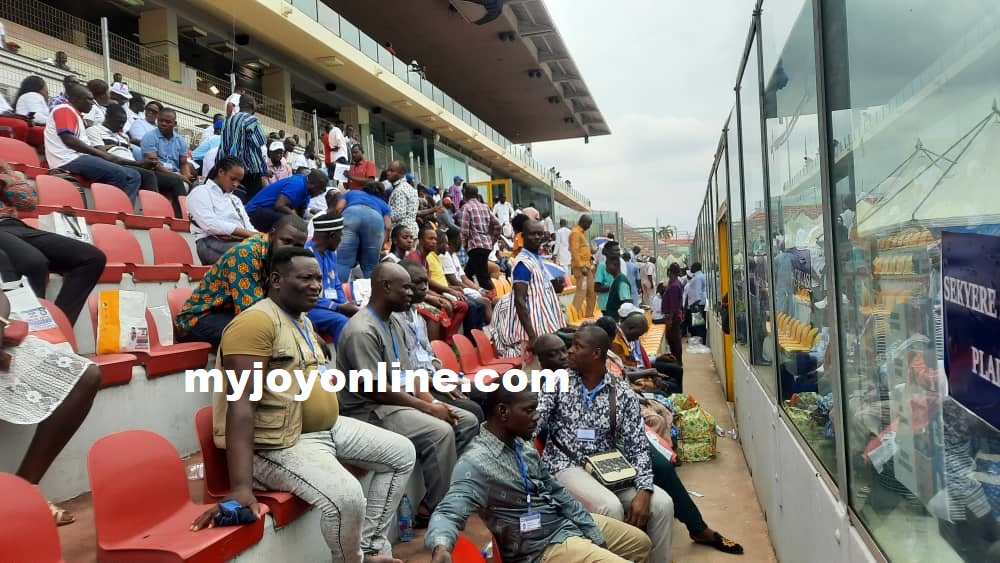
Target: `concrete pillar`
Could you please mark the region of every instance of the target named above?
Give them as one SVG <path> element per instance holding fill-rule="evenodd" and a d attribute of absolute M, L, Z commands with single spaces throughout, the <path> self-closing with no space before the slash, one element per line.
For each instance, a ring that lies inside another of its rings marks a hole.
<path fill-rule="evenodd" d="M 141 11 L 139 22 L 139 32 L 140 42 L 143 46 L 157 54 L 166 56 L 166 63 L 167 78 L 178 83 L 182 80 L 182 73 L 179 55 L 176 10 L 172 8 L 159 8 Z"/>
<path fill-rule="evenodd" d="M 264 71 L 262 77 L 262 94 L 270 100 L 275 100 L 281 103 L 283 107 L 284 122 L 289 124 L 293 123 L 293 112 L 291 90 L 291 80 L 289 72 L 282 68 L 271 67 Z"/>
<path fill-rule="evenodd" d="M 358 135 L 358 139 L 364 139 L 371 133 L 370 116 L 368 109 L 364 107 L 355 105 L 356 106 L 345 106 L 340 109 L 340 119 L 345 125 L 353 125 L 357 131 Z M 369 155 L 368 158 L 373 158 L 373 155 Z"/>

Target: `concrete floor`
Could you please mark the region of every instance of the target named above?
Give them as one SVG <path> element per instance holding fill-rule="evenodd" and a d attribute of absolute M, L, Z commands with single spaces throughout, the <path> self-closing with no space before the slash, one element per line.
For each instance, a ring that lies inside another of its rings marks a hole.
<path fill-rule="evenodd" d="M 705 497 L 694 499 L 708 525 L 744 546 L 744 556 L 729 555 L 691 542 L 685 527 L 675 519 L 673 554 L 673 562 L 724 563 L 764 563 L 777 561 L 739 442 L 728 437 L 718 438 L 717 457 L 707 462 L 682 464 L 677 470 L 688 491 L 700 492 Z M 693 395 L 702 406 L 715 416 L 717 423 L 728 431 L 734 426 L 730 408 L 725 400 L 720 380 L 713 367 L 710 354 L 685 354 L 685 392 Z M 78 522 L 58 529 L 66 563 L 90 563 L 96 561 L 93 515 L 90 499 L 88 495 L 62 505 L 76 513 Z M 428 563 L 431 557 L 423 549 L 422 530 L 418 530 L 413 542 L 396 545 L 395 555 L 410 563 Z M 491 540 L 490 535 L 479 518 L 473 515 L 463 533 L 481 547 Z M 191 481 L 192 497 L 201 500 L 201 481 Z M 658 347 L 647 341 L 647 349 L 654 350 Z M 185 461 L 189 464 L 201 461 L 196 457 Z M 651 334 L 653 343 L 658 335 Z"/>

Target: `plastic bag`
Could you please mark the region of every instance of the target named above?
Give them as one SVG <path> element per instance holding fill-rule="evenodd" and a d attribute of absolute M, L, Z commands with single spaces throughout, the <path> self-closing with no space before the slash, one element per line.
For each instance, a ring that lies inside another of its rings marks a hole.
<path fill-rule="evenodd" d="M 693 354 L 705 354 L 711 352 L 710 348 L 702 344 L 700 337 L 689 337 L 687 347 L 684 353 Z"/>

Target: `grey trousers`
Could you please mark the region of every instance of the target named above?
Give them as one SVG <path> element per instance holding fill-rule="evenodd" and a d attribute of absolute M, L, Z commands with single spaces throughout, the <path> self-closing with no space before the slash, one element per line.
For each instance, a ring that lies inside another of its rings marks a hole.
<path fill-rule="evenodd" d="M 243 241 L 235 240 L 229 241 L 220 239 L 214 236 L 209 236 L 196 240 L 196 246 L 197 254 L 202 264 L 208 266 L 213 265 L 227 250 Z"/>
<path fill-rule="evenodd" d="M 615 493 L 603 486 L 580 467 L 572 467 L 555 474 L 556 478 L 588 511 L 618 520 L 623 521 L 629 505 L 637 494 L 635 487 Z M 664 490 L 654 486 L 650 507 L 650 516 L 645 529 L 652 542 L 651 561 L 658 562 L 669 562 L 672 538 L 673 520 L 673 500 Z"/>
<path fill-rule="evenodd" d="M 321 532 L 331 550 L 334 563 L 360 563 L 365 555 L 392 555 L 388 531 L 414 466 L 416 454 L 412 445 L 404 437 L 342 415 L 331 430 L 302 434 L 295 445 L 281 450 L 258 450 L 254 458 L 253 471 L 255 481 L 264 489 L 291 492 L 321 511 Z M 342 462 L 373 472 L 368 489 L 363 489 L 358 479 L 342 466 Z"/>
<path fill-rule="evenodd" d="M 459 424 L 454 427 L 444 421 L 409 407 L 386 405 L 380 405 L 372 409 L 371 423 L 406 437 L 411 441 L 416 450 L 426 489 L 423 501 L 432 512 L 447 492 L 451 479 L 451 475 L 458 456 L 479 432 L 479 423 L 475 415 L 460 408 L 452 407 L 459 415 Z"/>

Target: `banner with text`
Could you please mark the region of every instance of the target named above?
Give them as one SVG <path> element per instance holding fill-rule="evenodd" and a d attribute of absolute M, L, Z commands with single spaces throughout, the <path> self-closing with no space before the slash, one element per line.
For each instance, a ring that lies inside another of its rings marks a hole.
<path fill-rule="evenodd" d="M 998 314 L 997 293 L 1000 288 L 1000 237 L 967 233 L 955 233 L 944 231 L 942 235 L 942 291 L 943 295 L 945 356 L 950 396 L 994 427 L 1000 428 L 1000 320 Z"/>

